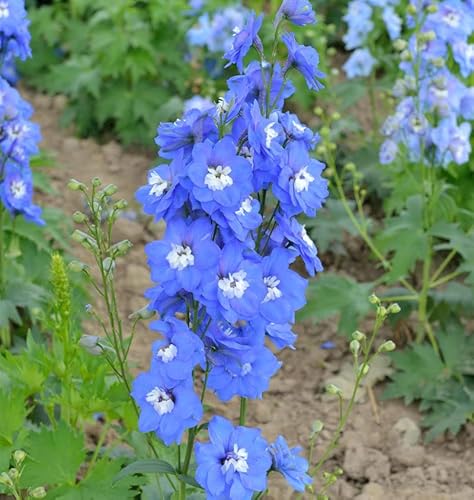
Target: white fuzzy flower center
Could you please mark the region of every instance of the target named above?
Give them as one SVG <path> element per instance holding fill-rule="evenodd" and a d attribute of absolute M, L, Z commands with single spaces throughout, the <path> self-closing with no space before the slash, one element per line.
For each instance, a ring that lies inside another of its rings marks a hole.
<path fill-rule="evenodd" d="M 230 174 L 232 171 L 230 167 L 219 165 L 215 167 L 209 167 L 204 181 L 207 187 L 213 191 L 220 191 L 233 184 L 233 180 Z"/>
<path fill-rule="evenodd" d="M 270 148 L 271 146 L 271 141 L 277 137 L 278 135 L 277 131 L 274 129 L 275 123 L 271 122 L 264 128 L 265 136 L 265 144 L 266 148 Z"/>
<path fill-rule="evenodd" d="M 297 132 L 302 133 L 306 130 L 306 127 L 300 124 L 294 120 L 293 119 L 292 124 L 294 128 Z"/>
<path fill-rule="evenodd" d="M 168 188 L 170 183 L 164 179 L 156 172 L 151 172 L 148 183 L 151 187 L 149 194 L 154 196 L 161 197 Z"/>
<path fill-rule="evenodd" d="M 308 171 L 308 166 L 305 166 L 295 175 L 294 182 L 295 191 L 299 193 L 300 192 L 308 190 L 309 186 L 315 179 Z"/>
<path fill-rule="evenodd" d="M 314 248 L 315 245 L 311 238 L 309 236 L 304 226 L 303 225 L 300 235 L 303 240 L 309 247 Z"/>
<path fill-rule="evenodd" d="M 244 376 L 251 372 L 252 370 L 252 366 L 251 364 L 247 362 L 242 365 L 241 371 L 241 375 Z"/>
<path fill-rule="evenodd" d="M 263 301 L 264 302 L 272 301 L 281 297 L 282 297 L 282 293 L 278 286 L 280 284 L 280 280 L 275 276 L 268 276 L 264 278 L 264 282 L 267 287 L 267 293 Z"/>
<path fill-rule="evenodd" d="M 156 386 L 152 391 L 148 392 L 146 396 L 146 401 L 153 406 L 154 409 L 160 416 L 169 413 L 173 411 L 174 407 L 174 403 L 170 395 L 164 390 Z"/>
<path fill-rule="evenodd" d="M 234 444 L 233 451 L 227 453 L 224 461 L 222 465 L 222 470 L 225 474 L 232 465 L 234 472 L 247 473 L 249 468 L 247 462 L 248 454 L 245 448 L 239 448 L 237 444 Z"/>
<path fill-rule="evenodd" d="M 11 182 L 10 186 L 10 190 L 14 198 L 19 199 L 23 198 L 25 196 L 26 192 L 26 185 L 24 181 L 22 180 L 15 180 Z"/>
<path fill-rule="evenodd" d="M 249 285 L 248 281 L 245 280 L 247 273 L 241 269 L 240 271 L 233 273 L 229 273 L 229 275 L 220 279 L 217 286 L 221 289 L 224 296 L 230 299 L 236 298 L 241 299 Z"/>
<path fill-rule="evenodd" d="M 239 209 L 234 213 L 239 216 L 244 216 L 252 211 L 252 199 L 253 198 L 249 197 L 243 201 Z"/>
<path fill-rule="evenodd" d="M 171 268 L 180 271 L 186 268 L 186 267 L 194 265 L 194 256 L 190 247 L 185 245 L 172 244 L 172 249 L 166 257 L 166 259 L 170 265 Z"/>
<path fill-rule="evenodd" d="M 9 11 L 9 7 L 7 2 L 0 2 L 0 18 L 4 18 L 8 17 L 10 13 Z"/>
<path fill-rule="evenodd" d="M 453 11 L 449 11 L 446 15 L 443 16 L 443 21 L 451 27 L 455 28 L 459 26 L 460 22 L 460 17 L 459 13 Z"/>
<path fill-rule="evenodd" d="M 169 344 L 168 346 L 163 348 L 159 349 L 156 355 L 159 358 L 164 362 L 162 363 L 167 363 L 173 361 L 177 355 L 178 351 L 176 346 L 173 344 Z"/>

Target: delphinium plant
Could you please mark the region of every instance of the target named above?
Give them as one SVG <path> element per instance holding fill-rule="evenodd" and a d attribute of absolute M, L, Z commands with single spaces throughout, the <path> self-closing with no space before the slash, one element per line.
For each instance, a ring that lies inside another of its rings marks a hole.
<path fill-rule="evenodd" d="M 347 303 L 359 318 L 367 314 L 368 308 L 356 297 L 376 288 L 384 303 L 395 301 L 402 303 L 408 340 L 414 341 L 411 347 L 393 356 L 399 370 L 387 392 L 389 396 L 404 397 L 407 402 L 422 399 L 421 409 L 429 412 L 423 423 L 433 429 L 427 434 L 428 440 L 447 430 L 457 432 L 463 423 L 471 418 L 474 410 L 472 369 L 468 360 L 474 349 L 473 337 L 462 322 L 472 314 L 474 254 L 472 241 L 473 227 L 471 136 L 473 113 L 472 60 L 471 56 L 474 10 L 472 2 L 445 1 L 439 2 L 413 2 L 408 6 L 403 38 L 393 42 L 399 54 L 400 77 L 393 88 L 395 112 L 382 123 L 381 134 L 385 139 L 380 148 L 379 169 L 384 169 L 383 207 L 386 218 L 378 224 L 368 217 L 366 202 L 368 194 L 363 184 L 363 174 L 352 161 L 340 169 L 336 163 L 336 146 L 332 140 L 331 115 L 320 111 L 326 126 L 321 129 L 322 143 L 318 148 L 330 168 L 332 186 L 358 235 L 363 239 L 380 268 L 380 276 L 369 283 L 350 283 L 338 304 Z M 314 303 L 316 313 L 336 311 L 336 301 L 329 299 L 325 305 L 326 311 L 318 311 L 318 301 Z M 322 282 L 315 284 L 315 292 L 323 293 L 326 286 Z M 348 184 L 352 187 L 354 201 L 345 194 Z M 335 284 L 328 280 L 326 290 Z"/>
<path fill-rule="evenodd" d="M 177 444 L 176 464 L 155 468 L 178 477 L 177 498 L 187 498 L 189 484 L 204 489 L 208 498 L 250 499 L 262 497 L 266 491 L 268 472 L 281 472 L 296 490 L 303 491 L 312 480 L 307 473 L 308 463 L 280 437 L 270 445 L 258 429 L 246 427 L 249 401 L 261 398 L 281 364 L 273 350 L 294 346 L 296 336 L 292 330 L 296 311 L 304 305 L 307 280 L 297 273 L 292 265 L 300 258 L 310 276 L 323 270 L 315 245 L 297 219 L 298 215 L 315 216 L 328 195 L 327 182 L 322 176 L 324 165 L 310 155 L 319 137 L 292 113 L 283 111 L 284 101 L 292 95 L 291 71 L 300 71 L 311 90 L 321 89 L 318 53 L 311 47 L 299 45 L 289 27 L 315 22 L 315 15 L 308 1 L 283 1 L 274 20 L 274 39 L 270 51 L 266 51 L 258 35 L 264 17 L 252 13 L 243 28 L 235 34 L 232 46 L 224 55 L 228 66 L 235 65 L 240 73 L 228 79 L 228 92 L 214 107 L 203 110 L 192 109 L 176 122 L 160 124 L 156 140 L 161 158 L 168 160 L 150 171 L 147 184 L 138 190 L 137 197 L 146 213 L 166 222 L 166 231 L 162 240 L 150 243 L 146 248 L 152 280 L 157 284 L 147 292 L 151 309 L 159 313 L 160 319 L 149 324 L 162 337 L 153 344 L 150 369 L 133 380 L 132 395 L 140 409 L 139 430 L 153 433 L 167 445 Z M 204 406 L 210 390 L 224 403 L 235 397 L 241 399 L 237 426 L 219 414 L 203 423 Z M 281 42 L 287 47 L 286 61 L 276 60 Z M 247 61 L 247 55 L 253 48 L 257 61 Z"/>
<path fill-rule="evenodd" d="M 1 124 L 0 141 L 0 307 L 0 322 L 1 342 L 7 345 L 11 344 L 8 326 L 9 320 L 18 320 L 17 303 L 9 298 L 6 288 L 6 233 L 5 226 L 13 219 L 21 215 L 27 220 L 37 224 L 43 224 L 40 208 L 33 203 L 33 184 L 30 163 L 31 156 L 37 153 L 40 136 L 39 126 L 30 121 L 33 109 L 10 84 L 7 78 L 9 65 L 13 58 L 27 59 L 30 55 L 28 21 L 23 0 L 6 0 L 0 4 L 0 120 Z"/>

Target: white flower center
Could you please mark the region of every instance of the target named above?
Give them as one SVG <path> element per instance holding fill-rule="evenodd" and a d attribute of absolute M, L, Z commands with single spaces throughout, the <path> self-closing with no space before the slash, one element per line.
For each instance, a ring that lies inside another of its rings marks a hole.
<path fill-rule="evenodd" d="M 226 454 L 226 457 L 222 465 L 222 472 L 227 472 L 232 465 L 234 472 L 247 473 L 249 468 L 247 462 L 248 454 L 245 448 L 239 448 L 237 444 L 234 444 L 233 451 Z"/>
<path fill-rule="evenodd" d="M 169 413 L 173 411 L 174 407 L 174 403 L 170 395 L 164 390 L 156 386 L 152 391 L 148 392 L 146 396 L 146 401 L 152 405 L 154 409 L 160 416 Z"/>
<path fill-rule="evenodd" d="M 230 108 L 230 103 L 227 102 L 224 97 L 220 97 L 218 100 L 217 105 L 217 110 L 218 114 L 222 114 L 227 112 Z"/>
<path fill-rule="evenodd" d="M 315 180 L 313 176 L 308 172 L 308 166 L 305 166 L 295 175 L 294 182 L 295 191 L 299 193 L 300 192 L 308 190 L 310 184 Z"/>
<path fill-rule="evenodd" d="M 272 301 L 279 298 L 283 295 L 281 291 L 278 287 L 280 280 L 275 276 L 266 276 L 263 281 L 267 287 L 267 293 L 263 301 L 264 302 Z"/>
<path fill-rule="evenodd" d="M 169 182 L 161 178 L 161 176 L 156 172 L 151 172 L 148 183 L 151 187 L 149 194 L 154 195 L 160 198 L 169 187 Z"/>
<path fill-rule="evenodd" d="M 294 120 L 292 122 L 293 127 L 295 128 L 297 132 L 302 133 L 306 130 L 306 127 L 300 124 Z"/>
<path fill-rule="evenodd" d="M 241 375 L 244 376 L 251 372 L 252 370 L 252 366 L 251 364 L 247 362 L 242 365 L 241 371 Z"/>
<path fill-rule="evenodd" d="M 10 13 L 9 11 L 9 7 L 7 2 L 0 2 L 0 18 L 4 18 L 8 17 Z"/>
<path fill-rule="evenodd" d="M 236 298 L 241 299 L 249 285 L 248 281 L 245 280 L 247 273 L 242 270 L 235 273 L 229 273 L 228 277 L 224 277 L 219 280 L 218 286 L 222 291 L 225 297 L 232 299 L 232 298 Z"/>
<path fill-rule="evenodd" d="M 10 185 L 10 190 L 14 198 L 19 199 L 23 198 L 25 196 L 26 192 L 26 185 L 24 181 L 22 180 L 14 180 Z"/>
<path fill-rule="evenodd" d="M 172 249 L 166 257 L 166 259 L 170 265 L 171 268 L 180 271 L 186 268 L 186 267 L 194 265 L 194 256 L 190 247 L 185 245 L 172 244 Z"/>
<path fill-rule="evenodd" d="M 314 248 L 315 246 L 314 242 L 312 240 L 309 236 L 304 226 L 303 225 L 300 235 L 303 240 L 309 247 Z"/>
<path fill-rule="evenodd" d="M 175 345 L 173 344 L 169 344 L 168 346 L 163 348 L 159 349 L 157 353 L 157 357 L 161 359 L 163 363 L 167 363 L 173 361 L 177 355 L 178 351 Z"/>
<path fill-rule="evenodd" d="M 459 26 L 460 22 L 460 16 L 457 12 L 451 11 L 444 16 L 443 17 L 444 22 L 447 24 L 451 27 L 455 28 Z"/>
<path fill-rule="evenodd" d="M 240 216 L 244 216 L 252 211 L 252 199 L 253 198 L 249 197 L 243 201 L 240 207 L 235 213 L 236 215 Z"/>
<path fill-rule="evenodd" d="M 232 171 L 230 167 L 218 165 L 217 167 L 208 167 L 208 174 L 206 174 L 204 182 L 209 189 L 213 191 L 220 191 L 233 184 L 233 180 L 230 174 Z"/>
<path fill-rule="evenodd" d="M 264 129 L 265 135 L 266 135 L 265 144 L 266 148 L 270 148 L 271 146 L 271 141 L 278 136 L 278 134 L 274 128 L 275 124 L 274 122 L 270 122 Z"/>

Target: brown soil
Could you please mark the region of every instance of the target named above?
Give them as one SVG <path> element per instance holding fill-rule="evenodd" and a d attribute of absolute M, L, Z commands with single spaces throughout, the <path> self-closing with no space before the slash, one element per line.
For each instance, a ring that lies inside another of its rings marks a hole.
<path fill-rule="evenodd" d="M 405 407 L 400 401 L 380 401 L 381 387 L 380 383 L 374 390 L 376 406 L 366 396 L 357 404 L 340 444 L 326 470 L 337 465 L 344 469 L 344 475 L 330 491 L 330 498 L 344 500 L 467 500 L 474 499 L 474 480 L 472 473 L 474 462 L 474 429 L 472 425 L 455 438 L 441 438 L 429 445 L 423 445 L 418 424 L 420 416 L 414 407 Z M 283 367 L 274 379 L 263 401 L 251 402 L 249 410 L 250 423 L 260 426 L 268 439 L 272 440 L 279 434 L 285 435 L 290 444 L 306 446 L 312 423 L 316 418 L 326 423 L 314 454 L 317 460 L 337 423 L 337 403 L 323 394 L 326 380 L 338 373 L 348 357 L 345 351 L 345 341 L 335 335 L 335 322 L 323 322 L 316 326 L 300 325 L 296 352 L 287 350 L 281 353 Z M 82 208 L 80 199 L 64 187 L 71 176 L 87 183 L 94 175 L 119 186 L 119 195 L 132 202 L 135 189 L 144 182 L 147 168 L 153 165 L 154 157 L 122 150 L 114 141 L 101 146 L 91 139 L 79 140 L 69 131 L 59 128 L 58 119 L 65 102 L 61 96 L 53 98 L 27 91 L 27 96 L 36 108 L 35 120 L 42 125 L 43 148 L 54 154 L 60 167 L 51 171 L 53 185 L 59 193 L 42 201 L 62 209 L 67 214 Z M 130 238 L 135 247 L 116 273 L 120 302 L 124 317 L 145 304 L 143 293 L 150 283 L 143 250 L 144 244 L 161 234 L 160 226 L 148 231 L 143 221 L 120 219 L 116 238 Z M 150 344 L 156 336 L 143 327 L 138 331 L 130 357 L 136 369 L 145 368 L 148 362 Z M 293 498 L 290 491 L 282 480 L 272 480 L 271 500 L 283 500 Z M 237 403 L 227 405 L 215 402 L 215 408 L 230 417 L 238 414 Z M 337 348 L 330 351 L 321 350 L 320 344 L 329 338 L 337 343 Z M 85 258 L 79 249 L 78 256 Z"/>

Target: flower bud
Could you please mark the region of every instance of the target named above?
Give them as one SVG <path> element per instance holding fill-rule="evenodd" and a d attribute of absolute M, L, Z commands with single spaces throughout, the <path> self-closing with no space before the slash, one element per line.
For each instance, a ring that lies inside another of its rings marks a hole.
<path fill-rule="evenodd" d="M 129 319 L 133 321 L 134 320 L 144 320 L 149 319 L 155 315 L 155 311 L 149 308 L 149 306 L 144 306 L 144 307 L 134 312 L 128 316 Z"/>
<path fill-rule="evenodd" d="M 445 62 L 443 58 L 439 57 L 435 58 L 434 57 L 431 61 L 434 66 L 438 68 L 441 68 L 445 66 Z"/>
<path fill-rule="evenodd" d="M 329 127 L 325 126 L 321 128 L 320 133 L 322 137 L 326 138 L 330 136 L 330 131 Z"/>
<path fill-rule="evenodd" d="M 326 387 L 326 391 L 328 394 L 342 396 L 342 391 L 340 388 L 333 384 L 328 384 Z"/>
<path fill-rule="evenodd" d="M 357 330 L 352 333 L 352 339 L 357 341 L 362 342 L 366 340 L 366 335 L 363 333 Z"/>
<path fill-rule="evenodd" d="M 395 350 L 396 349 L 396 345 L 392 340 L 388 340 L 381 345 L 378 350 L 380 352 L 390 352 Z"/>
<path fill-rule="evenodd" d="M 356 169 L 356 165 L 352 162 L 350 162 L 344 165 L 344 169 L 348 171 L 349 172 L 354 172 Z"/>
<path fill-rule="evenodd" d="M 379 318 L 386 318 L 388 314 L 388 309 L 383 306 L 379 306 L 377 309 L 376 313 Z"/>
<path fill-rule="evenodd" d="M 432 41 L 436 39 L 436 33 L 432 30 L 426 32 L 420 33 L 419 38 L 421 40 L 425 42 L 427 42 Z"/>
<path fill-rule="evenodd" d="M 17 479 L 18 479 L 20 474 L 19 473 L 18 469 L 14 468 L 10 468 L 8 472 L 8 475 L 14 483 Z"/>
<path fill-rule="evenodd" d="M 358 356 L 360 349 L 361 346 L 359 341 L 355 339 L 350 342 L 350 349 L 352 353 L 354 356 Z"/>
<path fill-rule="evenodd" d="M 413 4 L 409 4 L 407 8 L 407 12 L 411 15 L 415 15 L 417 11 L 416 6 Z"/>
<path fill-rule="evenodd" d="M 364 364 L 359 367 L 359 373 L 363 374 L 361 375 L 363 376 L 367 375 L 367 374 L 369 370 L 369 366 L 368 364 Z"/>
<path fill-rule="evenodd" d="M 120 199 L 122 200 L 118 200 L 112 207 L 118 210 L 123 210 L 127 208 L 128 206 L 128 202 L 124 199 Z"/>
<path fill-rule="evenodd" d="M 74 179 L 72 179 L 68 182 L 67 186 L 71 191 L 86 190 L 87 188 L 87 186 L 83 183 Z"/>
<path fill-rule="evenodd" d="M 319 106 L 314 108 L 314 112 L 316 116 L 322 116 L 324 113 L 323 109 Z"/>
<path fill-rule="evenodd" d="M 92 180 L 92 185 L 95 187 L 100 187 L 102 183 L 102 182 L 99 177 L 94 177 Z"/>
<path fill-rule="evenodd" d="M 29 496 L 36 499 L 41 499 L 45 497 L 46 495 L 46 491 L 44 487 L 40 486 L 35 488 L 34 489 L 29 491 Z"/>
<path fill-rule="evenodd" d="M 317 434 L 321 432 L 322 431 L 324 427 L 324 423 L 323 422 L 319 420 L 315 420 L 312 424 L 312 434 Z"/>
<path fill-rule="evenodd" d="M 13 486 L 13 483 L 11 479 L 7 473 L 6 472 L 2 472 L 1 474 L 0 472 L 0 484 L 2 484 L 8 486 Z"/>
<path fill-rule="evenodd" d="M 408 44 L 407 44 L 406 40 L 400 39 L 398 39 L 393 42 L 394 49 L 400 52 L 406 49 Z"/>
<path fill-rule="evenodd" d="M 114 271 L 115 267 L 115 262 L 111 257 L 107 257 L 103 260 L 102 264 L 105 272 L 108 274 Z"/>
<path fill-rule="evenodd" d="M 87 269 L 87 265 L 86 264 L 79 261 L 72 260 L 68 265 L 68 269 L 72 272 L 81 272 Z"/>
<path fill-rule="evenodd" d="M 103 353 L 103 349 L 99 343 L 101 337 L 89 335 L 82 335 L 79 341 L 79 345 L 90 354 L 94 356 L 98 356 Z"/>
<path fill-rule="evenodd" d="M 336 144 L 331 142 L 327 146 L 330 151 L 335 151 L 337 147 Z"/>
<path fill-rule="evenodd" d="M 403 61 L 410 61 L 412 60 L 412 56 L 410 52 L 407 50 L 405 50 L 401 52 L 400 56 Z"/>
<path fill-rule="evenodd" d="M 123 240 L 115 244 L 109 249 L 109 253 L 114 256 L 122 256 L 126 255 L 133 246 L 133 244 L 128 240 Z"/>
<path fill-rule="evenodd" d="M 327 32 L 330 34 L 334 34 L 336 32 L 336 28 L 335 24 L 331 23 L 326 26 Z"/>
<path fill-rule="evenodd" d="M 374 305 L 379 304 L 380 304 L 380 300 L 375 294 L 371 294 L 369 297 L 369 302 Z"/>
<path fill-rule="evenodd" d="M 322 154 L 323 156 L 326 152 L 326 147 L 323 145 L 319 145 L 316 150 L 316 153 L 321 156 Z"/>
<path fill-rule="evenodd" d="M 118 191 L 118 187 L 117 186 L 113 184 L 108 184 L 102 191 L 102 193 L 106 196 L 112 196 Z"/>
<path fill-rule="evenodd" d="M 79 211 L 75 211 L 72 217 L 74 222 L 78 223 L 79 224 L 83 223 L 87 220 L 87 216 L 83 213 Z"/>
<path fill-rule="evenodd" d="M 429 14 L 436 13 L 438 10 L 438 6 L 435 4 L 431 4 L 427 6 L 426 10 Z"/>
<path fill-rule="evenodd" d="M 90 238 L 86 233 L 80 230 L 74 230 L 74 231 L 71 236 L 72 239 L 77 242 L 82 244 L 89 240 Z"/>
<path fill-rule="evenodd" d="M 22 464 L 25 459 L 27 455 L 26 452 L 20 449 L 17 449 L 13 454 L 13 459 L 16 465 L 19 466 Z"/>
<path fill-rule="evenodd" d="M 327 37 L 323 36 L 322 35 L 319 39 L 319 43 L 322 45 L 326 45 L 327 43 Z"/>
<path fill-rule="evenodd" d="M 338 76 L 340 73 L 339 69 L 335 67 L 331 68 L 331 72 L 330 70 L 332 76 Z"/>
<path fill-rule="evenodd" d="M 334 112 L 331 116 L 332 120 L 337 121 L 341 119 L 341 117 L 340 113 L 336 112 Z"/>
<path fill-rule="evenodd" d="M 336 55 L 337 54 L 337 50 L 333 47 L 329 47 L 327 50 L 327 55 L 330 57 L 332 57 Z"/>
<path fill-rule="evenodd" d="M 389 306 L 388 311 L 389 314 L 396 314 L 400 312 L 401 310 L 401 309 L 398 303 L 394 303 Z"/>

